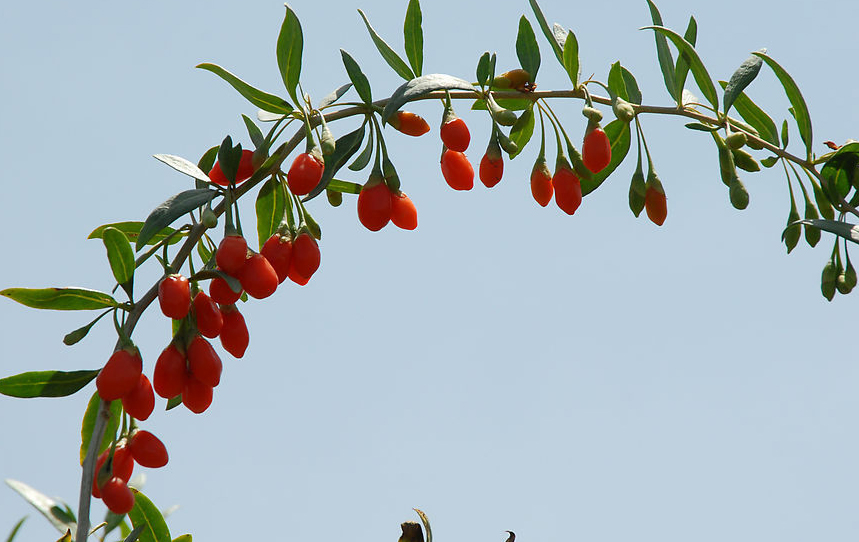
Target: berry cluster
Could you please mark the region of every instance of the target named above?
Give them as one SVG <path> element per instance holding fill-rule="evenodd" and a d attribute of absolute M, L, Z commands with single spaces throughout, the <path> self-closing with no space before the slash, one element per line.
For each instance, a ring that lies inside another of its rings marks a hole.
<path fill-rule="evenodd" d="M 158 468 L 165 466 L 168 462 L 168 454 L 165 446 L 157 437 L 148 431 L 134 429 L 127 438 L 121 439 L 98 456 L 91 494 L 96 498 L 101 498 L 107 507 L 116 514 L 127 514 L 134 506 L 134 495 L 128 487 L 128 482 L 131 477 L 135 463 L 143 467 Z"/>

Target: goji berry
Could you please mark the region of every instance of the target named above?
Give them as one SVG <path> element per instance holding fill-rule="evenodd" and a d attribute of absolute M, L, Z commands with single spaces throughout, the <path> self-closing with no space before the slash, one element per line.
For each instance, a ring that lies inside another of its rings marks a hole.
<path fill-rule="evenodd" d="M 378 231 L 388 224 L 391 218 L 392 210 L 392 202 L 391 193 L 386 183 L 380 178 L 372 178 L 364 185 L 359 195 L 357 205 L 357 210 L 359 221 L 368 229 L 372 231 Z"/>
<path fill-rule="evenodd" d="M 551 200 L 554 192 L 551 175 L 545 160 L 538 160 L 533 167 L 530 180 L 531 190 L 532 195 L 536 202 L 543 207 L 546 207 Z"/>
<path fill-rule="evenodd" d="M 195 378 L 201 382 L 211 387 L 216 387 L 219 383 L 222 370 L 222 363 L 214 349 L 208 341 L 201 336 L 197 335 L 192 340 L 187 349 L 188 368 L 191 374 Z"/>
<path fill-rule="evenodd" d="M 274 233 L 266 242 L 260 251 L 272 266 L 277 274 L 278 282 L 281 283 L 287 278 L 289 269 L 292 251 L 292 241 L 289 237 Z"/>
<path fill-rule="evenodd" d="M 221 241 L 216 252 L 216 262 L 219 268 L 231 276 L 237 276 L 241 269 L 244 265 L 247 257 L 247 242 L 241 235 L 227 235 Z"/>
<path fill-rule="evenodd" d="M 171 344 L 163 350 L 156 362 L 153 374 L 153 383 L 154 391 L 160 396 L 167 399 L 175 397 L 182 393 L 185 381 L 187 377 L 187 366 L 185 356 L 179 351 L 175 345 Z"/>
<path fill-rule="evenodd" d="M 663 190 L 657 188 L 652 185 L 647 187 L 645 194 L 645 208 L 648 218 L 654 223 L 659 226 L 663 225 L 667 216 L 667 200 Z"/>
<path fill-rule="evenodd" d="M 220 277 L 217 277 L 211 280 L 209 288 L 209 294 L 212 300 L 220 304 L 228 304 L 235 303 L 241 296 L 243 290 L 241 289 L 236 293 L 229 285 L 226 280 Z"/>
<path fill-rule="evenodd" d="M 559 208 L 568 214 L 573 215 L 582 202 L 582 193 L 580 181 L 573 171 L 566 167 L 561 167 L 556 171 L 552 181 L 555 194 L 555 200 Z"/>
<path fill-rule="evenodd" d="M 117 477 L 113 477 L 101 488 L 102 500 L 109 510 L 120 515 L 126 514 L 131 511 L 134 505 L 134 495 L 128 487 L 127 482 Z"/>
<path fill-rule="evenodd" d="M 460 152 L 465 152 L 470 144 L 470 134 L 467 126 L 463 119 L 454 116 L 453 119 L 443 123 L 440 129 L 440 137 L 445 146 L 452 150 Z"/>
<path fill-rule="evenodd" d="M 404 111 L 399 111 L 387 121 L 388 123 L 397 130 L 404 134 L 417 137 L 427 133 L 430 129 L 428 123 L 421 117 L 415 113 Z"/>
<path fill-rule="evenodd" d="M 191 306 L 190 289 L 190 284 L 187 278 L 179 274 L 171 274 L 164 277 L 159 284 L 158 293 L 159 304 L 162 312 L 167 317 L 179 320 L 184 318 L 187 314 Z"/>
<path fill-rule="evenodd" d="M 127 394 L 137 386 L 142 369 L 142 360 L 136 347 L 124 347 L 114 352 L 96 378 L 96 384 L 99 395 L 103 400 L 108 401 L 116 400 Z"/>
<path fill-rule="evenodd" d="M 132 436 L 128 444 L 128 448 L 135 462 L 145 467 L 152 468 L 159 468 L 165 466 L 168 462 L 169 458 L 167 450 L 161 440 L 151 433 L 145 430 L 138 430 Z"/>
<path fill-rule="evenodd" d="M 242 315 L 234 305 L 231 305 L 222 307 L 224 319 L 224 325 L 219 338 L 224 349 L 236 358 L 242 358 L 249 344 L 249 335 L 245 320 Z"/>
<path fill-rule="evenodd" d="M 195 296 L 193 302 L 194 314 L 198 331 L 204 336 L 211 338 L 217 337 L 220 332 L 223 323 L 223 319 L 220 310 L 215 301 L 204 292 L 200 291 Z"/>
<path fill-rule="evenodd" d="M 592 172 L 596 173 L 608 166 L 611 161 L 611 144 L 603 129 L 597 126 L 585 135 L 582 148 L 582 159 L 586 167 Z"/>
<path fill-rule="evenodd" d="M 130 479 L 133 473 L 134 463 L 133 457 L 129 449 L 125 446 L 115 446 L 113 459 L 110 464 L 106 464 L 110 454 L 110 447 L 99 455 L 96 463 L 95 474 L 93 480 L 92 495 L 97 498 L 101 498 L 101 489 L 108 480 L 116 476 L 126 482 Z"/>
<path fill-rule="evenodd" d="M 262 254 L 253 253 L 246 261 L 244 266 L 239 273 L 238 278 L 244 290 L 252 297 L 259 299 L 266 298 L 275 292 L 279 283 L 277 273 L 269 262 Z"/>
<path fill-rule="evenodd" d="M 293 242 L 292 253 L 290 263 L 290 268 L 288 274 L 290 279 L 298 283 L 297 278 L 301 278 L 305 279 L 304 284 L 306 284 L 319 267 L 321 262 L 321 254 L 315 238 L 306 232 L 301 232 Z"/>
<path fill-rule="evenodd" d="M 305 195 L 312 191 L 319 183 L 322 177 L 324 167 L 324 163 L 318 158 L 310 153 L 300 153 L 294 160 L 287 174 L 287 182 L 291 191 L 296 195 Z"/>
<path fill-rule="evenodd" d="M 243 150 L 236 175 L 235 184 L 237 185 L 251 177 L 254 173 L 253 160 L 253 151 L 249 150 Z M 214 183 L 223 186 L 228 186 L 229 182 L 222 170 L 217 160 L 209 174 L 209 178 Z"/>
<path fill-rule="evenodd" d="M 414 230 L 417 226 L 417 213 L 415 205 L 405 193 L 400 192 L 392 194 L 391 220 L 398 228 L 409 230 Z"/>
<path fill-rule="evenodd" d="M 188 409 L 195 413 L 199 414 L 203 412 L 211 405 L 213 397 L 213 388 L 199 381 L 190 374 L 185 382 L 182 394 L 182 402 Z"/>
<path fill-rule="evenodd" d="M 469 190 L 473 188 L 474 171 L 472 166 L 465 155 L 461 152 L 455 151 L 450 149 L 446 149 L 443 154 L 441 160 L 441 171 L 448 185 L 455 190 Z"/>
<path fill-rule="evenodd" d="M 123 409 L 131 416 L 139 420 L 146 420 L 151 414 L 154 408 L 155 400 L 152 386 L 147 376 L 141 373 L 137 386 L 130 392 L 121 398 Z"/>
<path fill-rule="evenodd" d="M 502 178 L 504 165 L 502 156 L 498 152 L 498 156 L 492 157 L 488 151 L 482 158 L 479 168 L 479 177 L 481 181 L 487 188 L 491 188 L 498 184 Z"/>

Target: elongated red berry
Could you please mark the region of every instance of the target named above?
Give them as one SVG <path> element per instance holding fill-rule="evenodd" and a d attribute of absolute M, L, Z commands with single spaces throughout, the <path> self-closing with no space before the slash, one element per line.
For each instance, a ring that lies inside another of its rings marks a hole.
<path fill-rule="evenodd" d="M 446 149 L 443 154 L 441 160 L 441 171 L 448 185 L 455 190 L 469 190 L 473 188 L 474 172 L 473 168 L 466 156 L 462 152 Z"/>
<path fill-rule="evenodd" d="M 567 214 L 572 215 L 576 212 L 582 201 L 582 193 L 580 181 L 576 175 L 569 168 L 563 167 L 557 170 L 552 180 L 555 194 L 554 194 L 557 205 Z"/>
<path fill-rule="evenodd" d="M 278 275 L 270 263 L 262 254 L 253 253 L 246 261 L 244 266 L 239 273 L 238 278 L 244 290 L 252 297 L 259 299 L 266 298 L 275 292 L 279 283 Z"/>
<path fill-rule="evenodd" d="M 194 315 L 198 331 L 204 336 L 210 338 L 217 337 L 220 332 L 223 323 L 223 319 L 219 308 L 214 300 L 204 292 L 200 291 L 194 296 L 193 305 Z"/>
<path fill-rule="evenodd" d="M 177 396 L 182 393 L 185 381 L 187 377 L 187 365 L 185 356 L 180 352 L 175 345 L 171 343 L 168 347 L 164 349 L 156 362 L 153 374 L 153 386 L 154 390 L 159 396 L 169 399 Z"/>
<path fill-rule="evenodd" d="M 151 468 L 159 468 L 165 466 L 168 462 L 169 458 L 167 450 L 164 444 L 156 436 L 149 432 L 144 430 L 138 430 L 132 436 L 128 444 L 128 448 L 135 462 L 144 467 Z"/>
<path fill-rule="evenodd" d="M 490 156 L 488 151 L 482 158 L 479 168 L 479 177 L 481 181 L 487 188 L 491 188 L 499 183 L 503 175 L 504 163 L 500 153 L 495 157 Z"/>
<path fill-rule="evenodd" d="M 142 360 L 136 347 L 126 347 L 113 353 L 96 378 L 96 383 L 99 395 L 104 401 L 110 401 L 118 399 L 130 392 L 137 386 L 142 369 Z"/>
<path fill-rule="evenodd" d="M 587 133 L 583 141 L 582 152 L 582 159 L 585 165 L 590 171 L 595 173 L 600 171 L 607 167 L 611 161 L 611 145 L 608 137 L 603 130 L 598 126 Z"/>
<path fill-rule="evenodd" d="M 247 242 L 241 235 L 229 235 L 224 237 L 220 243 L 216 252 L 216 263 L 220 269 L 232 276 L 237 276 L 244 264 L 247 257 Z"/>
<path fill-rule="evenodd" d="M 180 274 L 171 274 L 164 277 L 159 284 L 158 293 L 159 304 L 162 312 L 167 317 L 178 320 L 184 318 L 187 314 L 191 306 L 190 285 L 189 280 Z"/>
<path fill-rule="evenodd" d="M 228 304 L 235 303 L 241 296 L 243 290 L 240 288 L 238 292 L 235 292 L 229 285 L 226 280 L 220 277 L 217 277 L 211 280 L 209 288 L 209 294 L 212 300 L 220 304 Z"/>
<path fill-rule="evenodd" d="M 392 204 L 391 211 L 391 221 L 398 227 L 402 229 L 411 230 L 416 229 L 418 223 L 417 218 L 417 211 L 415 205 L 407 195 L 403 192 L 399 192 L 391 195 Z"/>
<path fill-rule="evenodd" d="M 287 279 L 292 252 L 292 240 L 287 236 L 283 236 L 275 232 L 266 242 L 261 250 L 262 255 L 267 259 L 274 269 L 277 275 L 279 284 Z"/>
<path fill-rule="evenodd" d="M 363 187 L 359 195 L 357 205 L 357 210 L 359 221 L 368 229 L 372 231 L 378 231 L 388 224 L 391 218 L 392 208 L 392 202 L 391 193 L 386 183 L 380 178 L 372 177 Z"/>
<path fill-rule="evenodd" d="M 212 402 L 213 396 L 213 388 L 199 381 L 190 374 L 185 383 L 182 394 L 182 402 L 188 409 L 195 413 L 199 414 L 208 409 Z"/>
<path fill-rule="evenodd" d="M 126 514 L 131 511 L 134 505 L 134 495 L 128 487 L 127 482 L 117 477 L 112 477 L 101 489 L 102 499 L 109 510 L 119 515 Z"/>
<path fill-rule="evenodd" d="M 131 416 L 139 420 L 145 420 L 150 416 L 154 409 L 155 399 L 152 386 L 145 374 L 141 374 L 137 386 L 130 392 L 121 398 L 123 409 Z"/>
<path fill-rule="evenodd" d="M 533 167 L 530 180 L 532 196 L 539 205 L 546 207 L 551 200 L 554 192 L 552 181 L 552 177 L 545 160 L 538 160 Z"/>
<path fill-rule="evenodd" d="M 125 446 L 121 445 L 116 445 L 113 458 L 110 464 L 106 465 L 107 460 L 110 456 L 110 448 L 107 449 L 98 456 L 93 480 L 92 493 L 93 497 L 101 498 L 101 489 L 108 480 L 116 476 L 126 482 L 130 479 L 133 473 L 134 461 L 129 449 Z"/>
<path fill-rule="evenodd" d="M 405 111 L 399 111 L 389 119 L 388 123 L 397 130 L 404 134 L 417 137 L 427 133 L 430 129 L 428 123 L 421 117 L 417 114 Z"/>
<path fill-rule="evenodd" d="M 312 191 L 319 183 L 322 177 L 324 167 L 324 163 L 311 153 L 300 153 L 294 160 L 287 174 L 287 182 L 291 191 L 296 195 L 305 195 Z"/>
<path fill-rule="evenodd" d="M 465 152 L 469 146 L 470 140 L 470 134 L 467 126 L 463 119 L 455 117 L 451 120 L 443 123 L 440 129 L 440 138 L 446 147 L 452 150 L 460 152 Z"/>
<path fill-rule="evenodd" d="M 215 387 L 219 384 L 222 370 L 222 363 L 219 357 L 209 342 L 201 336 L 197 335 L 192 340 L 187 349 L 188 368 L 191 374 L 195 378 L 201 382 L 211 387 Z"/>
<path fill-rule="evenodd" d="M 236 185 L 240 184 L 252 176 L 254 169 L 252 161 L 253 155 L 253 151 L 249 150 L 243 150 L 236 176 Z M 219 162 L 216 162 L 209 174 L 210 180 L 214 183 L 223 186 L 228 186 L 229 182 L 221 169 Z"/>
<path fill-rule="evenodd" d="M 648 218 L 654 223 L 659 226 L 663 225 L 667 216 L 667 200 L 664 191 L 658 189 L 653 186 L 649 186 L 645 193 L 645 208 Z"/>
<path fill-rule="evenodd" d="M 245 320 L 242 315 L 234 305 L 221 307 L 224 317 L 224 325 L 219 338 L 224 349 L 236 358 L 242 358 L 249 344 L 249 335 Z"/>
<path fill-rule="evenodd" d="M 290 279 L 298 283 L 297 278 L 303 278 L 306 284 L 319 267 L 321 262 L 321 254 L 315 238 L 306 232 L 302 232 L 294 239 L 290 264 L 289 275 Z"/>

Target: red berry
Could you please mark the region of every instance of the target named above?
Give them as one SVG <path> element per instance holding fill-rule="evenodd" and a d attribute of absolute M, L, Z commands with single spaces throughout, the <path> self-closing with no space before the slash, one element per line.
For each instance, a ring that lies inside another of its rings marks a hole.
<path fill-rule="evenodd" d="M 645 209 L 650 220 L 657 225 L 661 226 L 667 218 L 667 201 L 664 192 L 657 189 L 651 186 L 646 189 L 645 196 Z"/>
<path fill-rule="evenodd" d="M 278 275 L 270 263 L 262 254 L 253 253 L 246 261 L 244 266 L 239 273 L 238 278 L 244 290 L 252 297 L 259 299 L 266 298 L 275 292 L 279 283 Z"/>
<path fill-rule="evenodd" d="M 536 202 L 543 207 L 546 207 L 551 200 L 554 192 L 551 174 L 544 160 L 536 162 L 532 170 L 530 182 L 532 195 Z"/>
<path fill-rule="evenodd" d="M 558 206 L 569 215 L 573 215 L 582 202 L 582 193 L 580 181 L 573 171 L 565 167 L 557 169 L 552 180 L 555 193 L 555 200 Z"/>
<path fill-rule="evenodd" d="M 414 230 L 417 226 L 417 212 L 415 206 L 408 196 L 405 193 L 401 192 L 397 194 L 392 194 L 391 220 L 397 227 L 408 230 Z"/>
<path fill-rule="evenodd" d="M 179 274 L 170 274 L 163 278 L 159 284 L 158 293 L 159 304 L 163 314 L 168 317 L 179 320 L 184 318 L 187 314 L 190 308 L 191 303 L 190 292 L 190 284 L 187 278 Z"/>
<path fill-rule="evenodd" d="M 165 466 L 168 462 L 168 454 L 165 445 L 158 438 L 148 431 L 143 430 L 139 430 L 134 433 L 129 442 L 128 448 L 135 462 L 144 467 L 153 468 L 159 468 Z"/>
<path fill-rule="evenodd" d="M 287 173 L 287 182 L 291 191 L 296 195 L 305 195 L 312 191 L 319 183 L 322 177 L 324 167 L 324 163 L 310 153 L 301 153 L 296 157 Z"/>
<path fill-rule="evenodd" d="M 220 332 L 223 323 L 223 319 L 219 308 L 214 300 L 202 291 L 199 291 L 195 296 L 193 301 L 194 313 L 198 330 L 203 336 L 211 338 L 217 337 Z"/>
<path fill-rule="evenodd" d="M 586 167 L 591 171 L 595 173 L 604 169 L 611 161 L 611 145 L 608 137 L 599 126 L 587 133 L 583 141 L 582 154 L 582 159 Z"/>
<path fill-rule="evenodd" d="M 298 283 L 297 277 L 305 279 L 304 284 L 306 284 L 319 267 L 321 260 L 321 254 L 315 238 L 306 232 L 302 232 L 296 238 L 293 243 L 289 274 L 290 279 Z"/>
<path fill-rule="evenodd" d="M 274 269 L 277 274 L 278 282 L 281 283 L 287 278 L 288 274 L 293 244 L 290 238 L 276 233 L 275 232 L 266 242 L 261 250 L 262 255 L 267 259 Z"/>
<path fill-rule="evenodd" d="M 181 394 L 187 377 L 187 372 L 186 359 L 179 351 L 174 344 L 170 344 L 161 354 L 156 362 L 153 374 L 153 384 L 155 392 L 160 396 L 167 399 L 175 397 Z"/>
<path fill-rule="evenodd" d="M 392 202 L 391 193 L 384 181 L 377 178 L 369 181 L 364 185 L 359 195 L 357 205 L 358 218 L 363 225 L 368 229 L 372 231 L 378 231 L 388 224 L 391 218 L 392 210 Z"/>
<path fill-rule="evenodd" d="M 247 244 L 245 239 L 239 235 L 228 235 L 222 239 L 216 252 L 216 262 L 219 268 L 231 276 L 237 276 L 244 264 L 247 257 Z"/>
<path fill-rule="evenodd" d="M 92 495 L 97 498 L 101 498 L 101 489 L 109 478 L 117 477 L 126 482 L 130 479 L 133 472 L 134 465 L 134 461 L 129 449 L 125 446 L 116 446 L 111 464 L 105 467 L 105 465 L 110 453 L 110 448 L 101 453 L 96 461 L 95 475 L 93 480 Z"/>
<path fill-rule="evenodd" d="M 443 124 L 440 129 L 440 136 L 442 141 L 446 147 L 452 150 L 460 152 L 465 152 L 470 142 L 470 134 L 467 126 L 463 119 L 459 118 L 456 118 Z"/>
<path fill-rule="evenodd" d="M 222 370 L 222 363 L 214 349 L 208 341 L 197 334 L 192 340 L 187 350 L 188 368 L 191 374 L 195 378 L 199 381 L 211 387 L 216 387 L 219 383 Z"/>
<path fill-rule="evenodd" d="M 182 394 L 182 402 L 188 409 L 195 413 L 199 414 L 205 411 L 211 404 L 213 397 L 213 388 L 199 381 L 190 374 L 185 383 Z"/>
<path fill-rule="evenodd" d="M 253 151 L 243 149 L 236 176 L 235 184 L 237 185 L 251 177 L 254 171 L 254 168 L 252 163 Z M 228 186 L 229 182 L 221 169 L 219 162 L 216 162 L 209 174 L 210 180 L 214 183 L 223 186 Z"/>
<path fill-rule="evenodd" d="M 446 149 L 443 154 L 441 160 L 441 170 L 444 177 L 449 186 L 456 190 L 469 190 L 473 188 L 473 183 L 474 173 L 473 168 L 467 158 L 462 152 Z"/>
<path fill-rule="evenodd" d="M 116 514 L 123 515 L 131 511 L 134 505 L 134 495 L 128 487 L 127 482 L 117 477 L 113 477 L 101 488 L 102 496 L 102 500 L 109 510 Z"/>
<path fill-rule="evenodd" d="M 296 284 L 303 286 L 309 283 L 310 278 L 301 276 L 297 272 L 294 267 L 291 267 L 289 271 L 288 278 Z"/>
<path fill-rule="evenodd" d="M 502 157 L 500 155 L 493 159 L 487 152 L 482 159 L 479 168 L 479 177 L 483 184 L 488 188 L 494 187 L 502 178 L 504 165 Z"/>
<path fill-rule="evenodd" d="M 241 288 L 238 292 L 233 291 L 225 279 L 217 277 L 211 280 L 209 292 L 212 300 L 220 304 L 231 304 L 236 302 L 241 296 L 242 292 Z"/>
<path fill-rule="evenodd" d="M 96 383 L 99 395 L 103 400 L 108 401 L 119 399 L 131 391 L 137 386 L 142 369 L 142 360 L 136 347 L 126 347 L 113 353 L 96 378 Z"/>
<path fill-rule="evenodd" d="M 249 335 L 245 320 L 242 315 L 234 305 L 222 307 L 224 318 L 224 325 L 219 338 L 224 349 L 236 358 L 242 358 L 249 344 Z"/>
<path fill-rule="evenodd" d="M 125 411 L 130 415 L 138 420 L 146 420 L 151 414 L 154 409 L 155 399 L 152 386 L 146 375 L 141 374 L 137 385 L 134 390 L 122 397 L 122 404 Z"/>
<path fill-rule="evenodd" d="M 417 137 L 427 133 L 430 129 L 429 125 L 423 118 L 416 114 L 404 111 L 398 111 L 394 116 L 389 119 L 389 124 L 402 133 L 408 135 Z"/>

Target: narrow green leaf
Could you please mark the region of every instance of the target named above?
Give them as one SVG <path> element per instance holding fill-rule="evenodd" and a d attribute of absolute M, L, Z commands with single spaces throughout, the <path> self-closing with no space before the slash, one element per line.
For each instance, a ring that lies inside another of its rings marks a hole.
<path fill-rule="evenodd" d="M 740 91 L 734 98 L 733 105 L 743 120 L 756 130 L 762 139 L 775 146 L 779 146 L 779 137 L 778 130 L 773 120 L 744 93 Z M 718 81 L 724 90 L 728 83 L 724 81 Z"/>
<path fill-rule="evenodd" d="M 378 35 L 361 9 L 358 9 L 358 13 L 360 14 L 377 49 L 388 65 L 401 77 L 408 81 L 415 78 L 415 74 L 396 52 Z"/>
<path fill-rule="evenodd" d="M 528 108 L 519 117 L 511 129 L 509 135 L 509 139 L 516 144 L 517 148 L 516 152 L 511 154 L 510 157 L 512 159 L 519 155 L 528 143 L 532 137 L 535 125 L 535 117 L 533 113 L 533 108 Z"/>
<path fill-rule="evenodd" d="M 1 295 L 31 308 L 57 310 L 93 310 L 120 306 L 118 302 L 108 294 L 93 290 L 77 288 L 47 288 L 41 289 L 9 288 L 0 291 Z"/>
<path fill-rule="evenodd" d="M 277 229 L 284 217 L 285 209 L 285 202 L 287 195 L 281 182 L 275 177 L 271 177 L 260 189 L 255 203 L 255 207 L 257 219 L 257 229 L 260 251 L 265 243 Z"/>
<path fill-rule="evenodd" d="M 76 530 L 76 523 L 68 523 L 56 515 L 55 510 L 63 510 L 58 506 L 58 502 L 43 494 L 25 483 L 9 479 L 4 480 L 7 485 L 20 495 L 46 518 L 60 533 L 64 534 L 69 530 Z"/>
<path fill-rule="evenodd" d="M 256 148 L 263 146 L 265 142 L 265 138 L 260 129 L 250 118 L 243 114 L 241 115 L 251 140 Z"/>
<path fill-rule="evenodd" d="M 721 129 L 719 126 L 714 126 L 706 125 L 698 123 L 687 123 L 684 127 L 694 130 L 708 132 L 715 132 Z"/>
<path fill-rule="evenodd" d="M 631 139 L 629 124 L 616 119 L 604 127 L 604 131 L 608 137 L 611 144 L 611 160 L 608 166 L 599 172 L 594 174 L 591 180 L 580 178 L 583 196 L 597 189 L 608 176 L 622 163 L 629 151 Z"/>
<path fill-rule="evenodd" d="M 718 110 L 719 99 L 714 85 L 703 63 L 692 45 L 681 36 L 671 29 L 659 26 L 648 26 L 643 29 L 652 29 L 658 34 L 662 34 L 672 41 L 678 50 L 679 54 L 688 56 L 689 67 L 692 73 L 698 87 L 706 99 L 710 102 L 714 109 Z"/>
<path fill-rule="evenodd" d="M 367 78 L 357 63 L 345 50 L 341 49 L 340 51 L 343 64 L 352 83 L 355 89 L 363 101 L 368 104 L 372 104 L 372 98 L 370 85 Z"/>
<path fill-rule="evenodd" d="M 362 188 L 362 185 L 355 183 L 337 179 L 332 179 L 327 186 L 327 190 L 343 193 L 354 194 L 359 194 Z"/>
<path fill-rule="evenodd" d="M 373 155 L 374 147 L 374 131 L 370 129 L 367 141 L 367 143 L 363 151 L 359 155 L 348 167 L 351 171 L 360 171 L 368 165 Z"/>
<path fill-rule="evenodd" d="M 339 87 L 329 94 L 322 99 L 318 105 L 318 108 L 322 108 L 332 104 L 338 100 L 352 87 L 352 83 L 347 83 Z"/>
<path fill-rule="evenodd" d="M 563 66 L 565 66 L 563 56 L 564 41 L 559 42 L 556 38 L 536 0 L 529 0 L 529 2 L 540 27 L 553 50 L 558 61 Z"/>
<path fill-rule="evenodd" d="M 724 112 L 727 113 L 730 109 L 738 95 L 756 78 L 760 71 L 763 61 L 760 57 L 753 55 L 740 65 L 740 66 L 732 75 L 728 83 L 724 88 Z M 761 52 L 765 52 L 764 48 Z"/>
<path fill-rule="evenodd" d="M 325 157 L 325 165 L 320 183 L 301 201 L 308 201 L 314 198 L 320 194 L 326 189 L 328 184 L 334 176 L 349 160 L 360 147 L 364 134 L 365 126 L 363 123 L 359 128 L 343 136 L 336 141 L 336 145 L 334 153 Z"/>
<path fill-rule="evenodd" d="M 859 244 L 859 225 L 850 224 L 842 221 L 823 219 L 802 219 L 794 222 L 792 225 L 804 225 L 816 228 L 831 233 L 855 243 Z"/>
<path fill-rule="evenodd" d="M 579 49 L 577 39 L 571 29 L 568 32 L 564 43 L 562 64 L 571 81 L 573 88 L 578 87 L 580 71 Z"/>
<path fill-rule="evenodd" d="M 627 101 L 640 105 L 642 102 L 642 95 L 637 82 L 634 76 L 629 70 L 622 66 L 621 67 L 621 73 L 623 77 L 629 97 Z"/>
<path fill-rule="evenodd" d="M 781 138 L 782 146 L 785 148 L 789 145 L 789 126 L 786 119 L 782 122 L 781 133 Z"/>
<path fill-rule="evenodd" d="M 141 525 L 136 527 L 132 530 L 130 530 L 127 536 L 122 542 L 137 542 L 140 540 L 140 536 L 146 527 L 145 525 Z M 121 527 L 126 527 L 125 522 L 121 522 Z"/>
<path fill-rule="evenodd" d="M 6 540 L 6 542 L 12 542 L 23 524 L 26 520 L 28 516 L 24 516 L 17 522 L 11 531 Z"/>
<path fill-rule="evenodd" d="M 172 538 L 163 516 L 156 506 L 140 491 L 132 488 L 134 495 L 134 505 L 128 516 L 135 528 L 143 526 L 143 531 L 140 533 L 139 542 L 172 542 Z"/>
<path fill-rule="evenodd" d="M 480 58 L 476 70 L 476 75 L 479 86 L 485 86 L 492 76 L 490 72 L 490 54 L 487 50 Z"/>
<path fill-rule="evenodd" d="M 173 542 L 192 542 L 192 536 L 189 534 L 183 534 L 185 535 L 181 535 L 173 540 Z"/>
<path fill-rule="evenodd" d="M 289 5 L 285 4 L 286 12 L 279 34 L 277 42 L 276 53 L 278 66 L 286 89 L 296 104 L 302 104 L 296 90 L 300 77 L 303 49 L 303 35 L 299 19 Z"/>
<path fill-rule="evenodd" d="M 838 202 L 847 195 L 856 178 L 856 171 L 859 166 L 859 142 L 852 142 L 841 147 L 826 161 L 821 169 L 821 175 L 823 179 L 822 188 L 828 199 L 833 202 Z"/>
<path fill-rule="evenodd" d="M 419 0 L 410 0 L 408 6 L 404 23 L 404 41 L 406 55 L 416 76 L 422 75 L 423 49 L 422 15 Z"/>
<path fill-rule="evenodd" d="M 221 67 L 210 63 L 201 63 L 195 67 L 209 71 L 220 77 L 228 83 L 252 104 L 261 109 L 268 112 L 278 114 L 289 114 L 293 109 L 290 103 L 279 97 L 262 91 L 255 88 Z"/>
<path fill-rule="evenodd" d="M 51 371 L 27 372 L 0 379 L 0 394 L 20 398 L 51 397 L 64 397 L 74 394 L 85 386 L 98 375 L 99 370 L 75 372 Z"/>
<path fill-rule="evenodd" d="M 113 228 L 120 231 L 131 241 L 136 241 L 139 233 L 144 223 L 137 221 L 125 222 L 106 224 L 98 227 L 89 234 L 88 239 L 102 239 L 104 231 L 109 228 Z M 173 235 L 168 244 L 171 245 L 180 242 L 185 235 L 181 232 L 176 235 L 176 230 L 166 227 L 160 231 L 153 235 L 146 245 L 152 245 L 156 244 Z"/>
<path fill-rule="evenodd" d="M 773 71 L 781 83 L 784 89 L 790 103 L 794 110 L 794 114 L 800 134 L 801 138 L 805 144 L 808 158 L 812 157 L 812 129 L 811 120 L 806 103 L 796 83 L 786 70 L 773 59 L 764 53 L 760 52 L 752 53 L 761 58 Z"/>
<path fill-rule="evenodd" d="M 184 174 L 205 182 L 210 182 L 209 176 L 201 170 L 196 165 L 185 159 L 177 156 L 166 154 L 157 154 L 152 156 L 174 169 Z"/>
<path fill-rule="evenodd" d="M 772 157 L 767 157 L 763 159 L 762 159 L 760 163 L 765 167 L 770 168 L 772 167 L 778 162 L 779 158 L 775 156 L 770 156 Z"/>
<path fill-rule="evenodd" d="M 681 99 L 689 69 L 689 56 L 681 52 L 678 56 L 675 67 L 675 79 L 677 86 L 676 90 L 677 94 Z M 697 35 L 697 24 L 695 18 L 691 16 L 686 31 L 683 38 L 694 47 L 696 43 Z"/>
<path fill-rule="evenodd" d="M 815 181 L 813 177 L 810 177 L 813 189 L 814 198 L 821 215 L 825 218 L 830 220 L 834 220 L 834 211 L 831 203 L 824 193 L 820 185 Z"/>
<path fill-rule="evenodd" d="M 192 189 L 180 193 L 170 198 L 154 209 L 144 223 L 138 235 L 136 243 L 136 250 L 140 250 L 157 233 L 177 219 L 187 213 L 206 204 L 220 194 L 216 191 L 207 189 Z"/>
<path fill-rule="evenodd" d="M 540 65 L 540 55 L 534 32 L 527 18 L 523 15 L 520 19 L 519 24 L 516 45 L 517 56 L 521 67 L 530 74 L 531 81 L 535 81 Z"/>
<path fill-rule="evenodd" d="M 114 276 L 118 284 L 122 285 L 131 280 L 134 274 L 135 268 L 135 261 L 134 252 L 127 237 L 117 228 L 107 227 L 102 233 L 102 239 L 105 246 L 109 263 Z"/>
<path fill-rule="evenodd" d="M 665 36 L 657 32 L 654 34 L 655 38 L 658 59 L 666 88 L 673 99 L 679 104 L 681 100 L 681 96 L 676 94 L 676 84 L 674 68 L 675 64 Z M 664 23 L 656 6 L 651 0 L 647 0 L 649 7 L 652 21 L 655 26 L 662 27 Z"/>
<path fill-rule="evenodd" d="M 609 89 L 619 97 L 628 102 L 637 104 L 641 104 L 641 94 L 637 82 L 631 73 L 617 61 L 613 63 L 609 73 L 608 82 Z"/>
<path fill-rule="evenodd" d="M 382 119 L 384 123 L 407 102 L 434 91 L 441 90 L 452 90 L 457 89 L 461 90 L 474 91 L 477 93 L 472 83 L 450 75 L 442 74 L 429 74 L 411 80 L 398 87 L 391 96 L 382 113 Z"/>
<path fill-rule="evenodd" d="M 89 401 L 82 420 L 81 431 L 80 464 L 83 465 L 91 439 L 101 400 L 97 391 L 94 392 Z M 110 415 L 102 441 L 99 446 L 97 453 L 103 452 L 111 443 L 116 437 L 116 433 L 119 427 L 121 414 L 121 401 L 113 401 L 110 405 Z"/>

